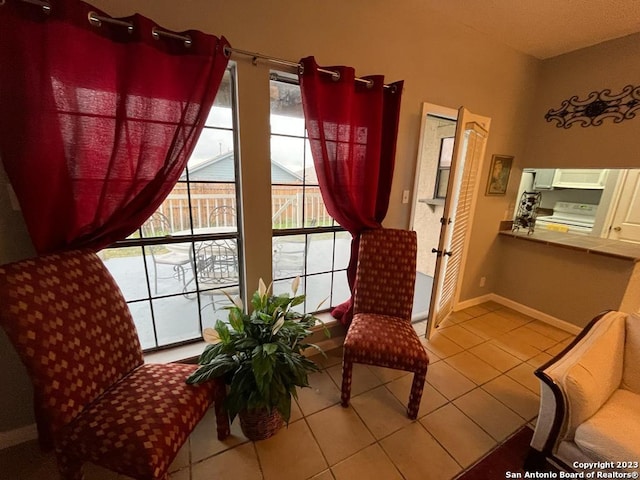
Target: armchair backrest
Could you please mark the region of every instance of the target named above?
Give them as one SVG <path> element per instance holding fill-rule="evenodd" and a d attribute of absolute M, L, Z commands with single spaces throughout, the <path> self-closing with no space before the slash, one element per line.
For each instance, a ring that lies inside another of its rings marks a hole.
<path fill-rule="evenodd" d="M 116 382 L 143 363 L 141 348 L 131 315 L 121 292 L 110 273 L 96 254 L 88 251 L 72 251 L 44 256 L 0 266 L 0 322 L 26 367 L 34 387 L 38 419 L 45 423 L 49 434 L 53 434 L 74 418 L 90 403 Z"/>
<path fill-rule="evenodd" d="M 624 355 L 624 365 L 622 383 L 622 387 L 635 393 L 640 394 L 640 313 L 629 314 L 626 320 L 626 325 Z"/>
<path fill-rule="evenodd" d="M 414 231 L 381 228 L 361 233 L 354 298 L 354 314 L 361 313 L 371 313 L 387 315 L 410 321 L 412 313 L 416 273 L 417 237 Z"/>

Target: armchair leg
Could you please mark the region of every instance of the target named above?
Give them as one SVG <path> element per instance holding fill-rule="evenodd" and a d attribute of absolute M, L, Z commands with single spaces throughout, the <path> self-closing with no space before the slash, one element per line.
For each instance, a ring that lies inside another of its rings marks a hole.
<path fill-rule="evenodd" d="M 411 391 L 408 404 L 407 414 L 410 419 L 415 420 L 417 417 L 419 409 L 424 386 L 426 375 L 426 371 L 422 372 L 415 372 L 412 384 Z"/>
<path fill-rule="evenodd" d="M 341 392 L 341 405 L 345 408 L 349 406 L 352 378 L 352 372 L 353 366 L 352 362 L 346 359 L 343 359 L 342 385 Z"/>

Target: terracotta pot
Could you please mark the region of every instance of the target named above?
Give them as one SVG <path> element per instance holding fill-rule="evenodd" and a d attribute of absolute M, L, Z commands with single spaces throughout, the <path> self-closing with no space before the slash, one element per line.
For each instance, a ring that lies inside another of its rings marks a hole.
<path fill-rule="evenodd" d="M 244 410 L 239 413 L 240 423 L 243 434 L 250 440 L 254 441 L 266 439 L 274 435 L 281 429 L 284 424 L 282 417 L 275 407 L 270 413 L 267 409 L 249 410 Z"/>

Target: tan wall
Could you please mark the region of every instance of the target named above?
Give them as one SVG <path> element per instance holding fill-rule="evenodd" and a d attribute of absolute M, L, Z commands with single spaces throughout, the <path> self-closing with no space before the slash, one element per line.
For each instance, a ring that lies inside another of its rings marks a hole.
<path fill-rule="evenodd" d="M 603 310 L 621 308 L 625 292 L 635 266 L 634 262 L 555 246 L 519 240 L 508 237 L 499 237 L 498 244 L 501 253 L 502 261 L 499 266 L 499 273 L 501 288 L 499 294 L 509 299 L 581 327 L 585 326 L 593 317 Z"/>
<path fill-rule="evenodd" d="M 475 113 L 493 118 L 486 157 L 494 153 L 515 155 L 517 160 L 524 154 L 525 124 L 532 107 L 533 95 L 540 62 L 426 9 L 419 0 L 391 2 L 381 0 L 327 1 L 295 0 L 243 0 L 223 2 L 212 0 L 90 0 L 93 5 L 115 16 L 140 12 L 167 28 L 175 30 L 196 29 L 226 36 L 234 47 L 293 60 L 313 54 L 321 65 L 344 64 L 354 66 L 359 75 L 383 73 L 388 81 L 405 80 L 398 137 L 397 160 L 389 212 L 385 224 L 391 227 L 408 227 L 410 206 L 401 203 L 402 191 L 413 189 L 422 103 L 426 101 L 453 108 L 463 105 Z M 240 99 L 241 127 L 244 200 L 246 218 L 245 257 L 257 258 L 246 276 L 249 285 L 255 285 L 259 276 L 269 277 L 270 221 L 258 212 L 268 203 L 268 67 L 252 67 L 249 60 L 239 57 L 239 75 L 248 76 L 239 81 L 254 84 L 254 91 Z M 468 280 L 465 276 L 461 293 L 462 300 L 490 292 L 495 278 L 495 250 L 493 244 L 498 223 L 509 203 L 506 197 L 480 197 L 472 231 L 472 246 L 467 263 Z M 31 254 L 24 228 L 14 226 L 16 215 L 8 209 L 4 189 L 0 194 L 0 259 L 7 261 Z M 0 408 L 0 432 L 15 426 L 15 419 L 28 416 L 29 407 L 26 399 L 23 404 Z M 15 370 L 8 376 L 22 379 L 5 383 L 2 392 L 12 391 L 24 378 Z M 487 285 L 482 290 L 476 286 L 479 276 L 487 276 Z M 518 184 L 512 178 L 508 188 L 515 193 Z M 486 179 L 489 161 L 485 161 L 481 178 Z M 7 394 L 3 393 L 0 402 L 7 402 Z"/>
<path fill-rule="evenodd" d="M 582 127 L 574 124 L 570 129 L 558 128 L 543 118 L 549 109 L 559 107 L 562 101 L 576 95 L 583 99 L 591 92 L 608 88 L 615 94 L 628 84 L 637 86 L 640 75 L 640 33 L 544 61 L 532 114 L 529 137 L 522 167 L 637 167 L 640 161 L 640 143 L 637 136 L 640 131 L 640 117 L 616 124 L 606 119 L 601 126 Z M 544 255 L 527 245 L 505 247 L 506 240 L 494 242 L 494 249 L 500 249 L 500 263 L 503 267 L 493 288 L 495 293 L 525 304 L 561 319 L 582 325 L 601 309 L 614 308 L 637 309 L 640 299 L 634 298 L 632 293 L 640 291 L 636 277 L 628 271 L 633 265 L 625 265 L 625 272 L 612 273 L 619 261 L 604 257 L 596 261 L 590 256 L 571 253 L 564 249 L 555 248 L 547 250 Z M 519 278 L 512 272 L 526 270 L 530 275 Z M 567 255 L 575 256 L 575 262 L 568 262 Z M 625 280 L 634 279 L 629 286 Z"/>

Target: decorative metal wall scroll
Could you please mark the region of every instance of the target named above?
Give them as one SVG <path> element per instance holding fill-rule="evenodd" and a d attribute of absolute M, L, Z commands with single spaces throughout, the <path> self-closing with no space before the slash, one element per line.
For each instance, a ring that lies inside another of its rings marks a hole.
<path fill-rule="evenodd" d="M 577 95 L 563 101 L 558 109 L 550 109 L 545 117 L 548 122 L 555 121 L 558 128 L 570 128 L 572 124 L 578 122 L 582 127 L 595 126 L 600 126 L 605 118 L 613 118 L 614 124 L 636 117 L 636 112 L 640 107 L 640 86 L 626 85 L 619 94 L 612 95 L 610 89 L 606 89 L 599 92 L 595 91 L 590 93 L 585 100 L 580 100 Z"/>
<path fill-rule="evenodd" d="M 518 231 L 520 227 L 528 229 L 527 234 L 529 235 L 533 233 L 537 214 L 537 209 L 541 202 L 542 195 L 541 192 L 525 192 L 522 193 L 516 216 L 512 228 L 512 232 Z"/>

